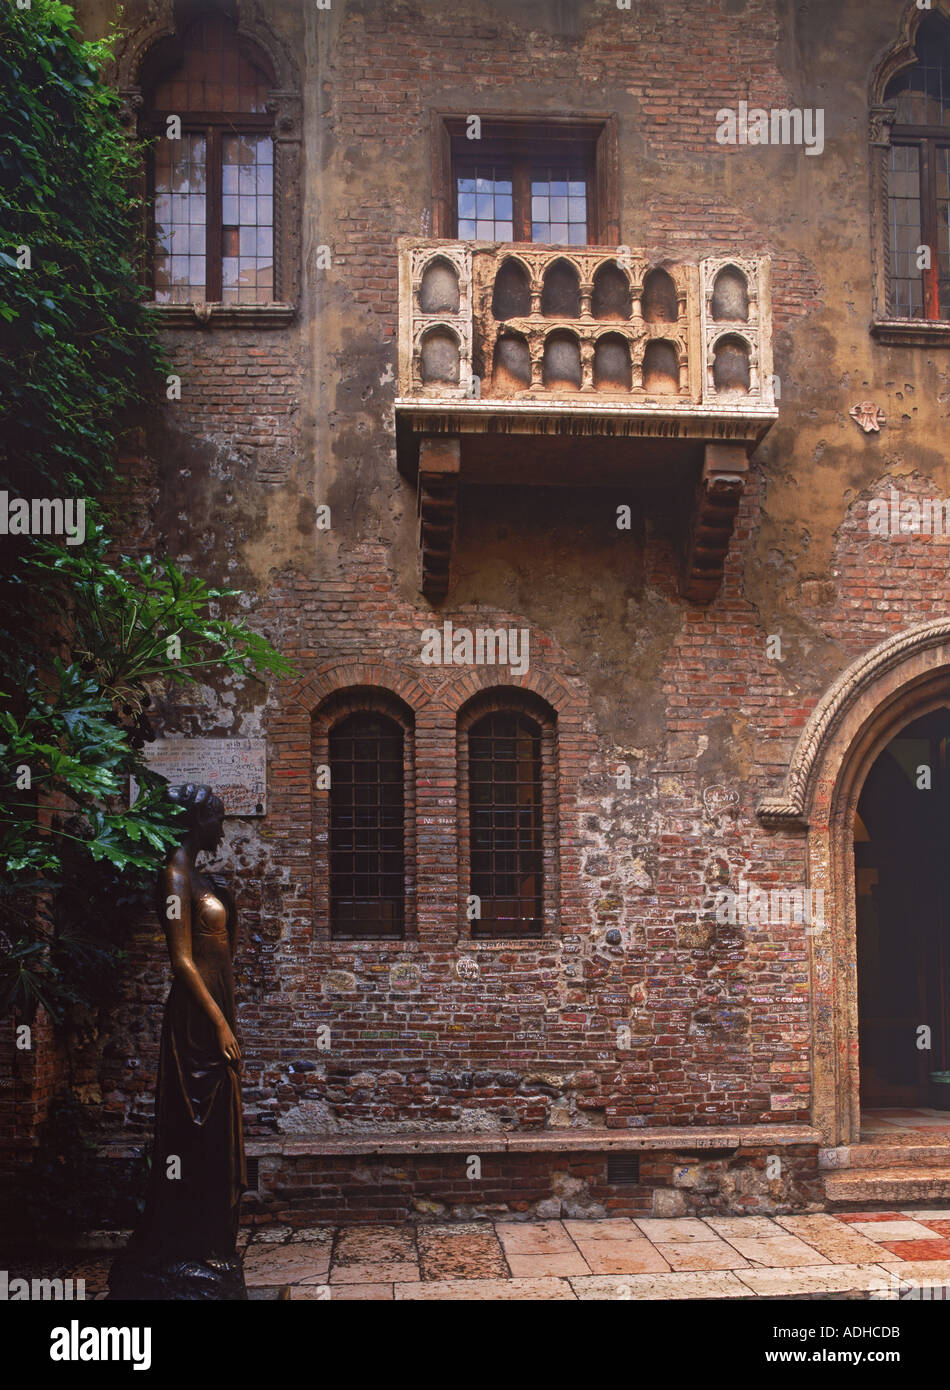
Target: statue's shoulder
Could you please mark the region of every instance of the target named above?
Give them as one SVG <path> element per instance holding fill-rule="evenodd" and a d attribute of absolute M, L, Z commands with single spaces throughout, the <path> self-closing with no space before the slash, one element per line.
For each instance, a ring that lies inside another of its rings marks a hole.
<path fill-rule="evenodd" d="M 236 912 L 235 898 L 224 876 L 219 874 L 205 874 L 205 878 L 212 886 L 215 894 L 226 907 L 229 919 L 233 919 Z"/>

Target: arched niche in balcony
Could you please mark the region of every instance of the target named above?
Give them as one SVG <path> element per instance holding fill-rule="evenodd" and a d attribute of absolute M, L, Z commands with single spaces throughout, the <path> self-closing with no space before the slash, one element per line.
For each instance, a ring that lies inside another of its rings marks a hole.
<path fill-rule="evenodd" d="M 451 330 L 443 326 L 438 326 L 427 331 L 422 337 L 420 356 L 420 372 L 423 383 L 427 385 L 433 384 L 458 385 L 460 378 L 460 356 L 458 339 Z"/>
<path fill-rule="evenodd" d="M 663 340 L 653 340 L 647 344 L 643 360 L 643 389 L 653 395 L 679 394 L 679 362 L 677 350 L 673 343 Z"/>
<path fill-rule="evenodd" d="M 751 384 L 750 345 L 737 335 L 725 335 L 714 344 L 713 379 L 716 392 L 744 394 L 748 394 Z"/>
<path fill-rule="evenodd" d="M 419 294 L 419 306 L 422 313 L 454 314 L 459 312 L 460 298 L 458 273 L 455 267 L 443 257 L 436 256 L 428 262 L 422 275 Z"/>
<path fill-rule="evenodd" d="M 517 317 L 527 317 L 531 310 L 531 297 L 529 277 L 524 265 L 509 256 L 502 264 L 494 280 L 492 300 L 492 313 L 495 319 L 501 321 Z"/>
<path fill-rule="evenodd" d="M 717 273 L 714 283 L 711 304 L 711 315 L 714 322 L 747 322 L 749 315 L 749 305 L 748 284 L 745 276 L 736 266 L 726 266 Z"/>
<path fill-rule="evenodd" d="M 678 318 L 678 305 L 676 287 L 670 275 L 663 268 L 657 267 L 650 271 L 644 278 L 641 302 L 643 319 L 649 323 L 676 323 Z"/>
<path fill-rule="evenodd" d="M 549 266 L 544 275 L 542 288 L 541 307 L 542 314 L 552 317 L 576 319 L 580 316 L 580 281 L 577 269 L 564 259 L 558 259 Z"/>
<path fill-rule="evenodd" d="M 545 340 L 542 364 L 542 379 L 544 387 L 548 389 L 579 390 L 581 385 L 582 375 L 579 343 L 575 335 L 566 330 L 554 330 Z"/>
<path fill-rule="evenodd" d="M 600 266 L 594 275 L 591 308 L 594 317 L 601 320 L 624 321 L 629 319 L 632 311 L 631 290 L 629 279 L 619 266 L 609 262 Z"/>
<path fill-rule="evenodd" d="M 630 391 L 632 384 L 632 369 L 629 345 L 625 337 L 618 333 L 607 333 L 598 338 L 595 345 L 593 364 L 593 381 L 595 390 L 614 393 Z"/>
<path fill-rule="evenodd" d="M 531 359 L 528 343 L 522 335 L 511 331 L 499 333 L 495 349 L 492 368 L 492 395 L 507 395 L 531 387 Z"/>

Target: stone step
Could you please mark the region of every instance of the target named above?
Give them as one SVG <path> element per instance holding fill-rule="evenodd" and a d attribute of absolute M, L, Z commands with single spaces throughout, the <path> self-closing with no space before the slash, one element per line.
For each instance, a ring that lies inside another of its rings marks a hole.
<path fill-rule="evenodd" d="M 849 1169 L 825 1173 L 824 1182 L 826 1200 L 831 1206 L 876 1203 L 902 1205 L 912 1202 L 928 1202 L 950 1199 L 950 1165 L 938 1167 L 922 1167 L 916 1164 L 887 1167 Z"/>
<path fill-rule="evenodd" d="M 912 1165 L 932 1168 L 950 1166 L 950 1145 L 946 1141 L 938 1143 L 924 1143 L 907 1145 L 867 1142 L 820 1151 L 820 1167 L 826 1170 L 865 1169 L 891 1168 L 896 1166 L 907 1167 Z"/>

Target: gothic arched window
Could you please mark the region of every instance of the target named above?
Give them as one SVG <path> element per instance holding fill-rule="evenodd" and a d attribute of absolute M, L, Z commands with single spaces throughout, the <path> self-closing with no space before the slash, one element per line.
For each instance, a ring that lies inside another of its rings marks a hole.
<path fill-rule="evenodd" d="M 938 14 L 925 15 L 913 33 L 879 67 L 872 89 L 871 129 L 875 259 L 875 331 L 888 341 L 928 341 L 947 332 L 950 321 L 950 24 Z M 899 328 L 914 320 L 918 327 Z"/>
<path fill-rule="evenodd" d="M 235 26 L 222 16 L 208 15 L 196 21 L 183 35 L 180 61 L 160 74 L 147 95 L 148 120 L 155 137 L 150 154 L 151 261 L 154 298 L 157 303 L 265 304 L 274 301 L 274 158 L 273 115 L 267 111 L 267 97 L 275 82 L 265 58 L 239 41 Z"/>

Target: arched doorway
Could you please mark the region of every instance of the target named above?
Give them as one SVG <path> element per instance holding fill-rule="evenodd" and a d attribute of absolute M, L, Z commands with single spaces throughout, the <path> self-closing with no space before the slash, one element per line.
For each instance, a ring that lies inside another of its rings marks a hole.
<path fill-rule="evenodd" d="M 863 1116 L 868 1110 L 911 1111 L 941 1101 L 946 1088 L 931 1074 L 950 1070 L 950 897 L 946 890 L 946 866 L 950 849 L 950 710 L 945 705 L 908 723 L 883 749 L 870 767 L 860 793 L 854 825 L 855 907 L 859 1041 L 860 1106 Z"/>
<path fill-rule="evenodd" d="M 916 722 L 950 709 L 950 618 L 941 618 L 886 639 L 850 665 L 819 700 L 802 732 L 788 768 L 783 792 L 760 801 L 758 817 L 785 842 L 775 848 L 793 863 L 801 851 L 801 836 L 804 831 L 807 888 L 823 895 L 823 924 L 808 940 L 811 1019 L 812 1122 L 826 1147 L 856 1145 L 861 1137 L 860 1010 L 858 967 L 858 868 L 868 868 L 854 842 L 859 803 L 873 768 L 890 744 Z M 939 818 L 930 857 L 937 872 L 950 854 L 940 841 Z"/>

